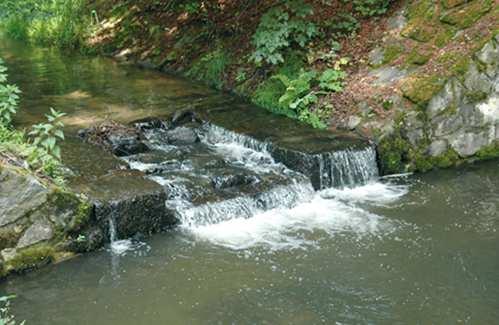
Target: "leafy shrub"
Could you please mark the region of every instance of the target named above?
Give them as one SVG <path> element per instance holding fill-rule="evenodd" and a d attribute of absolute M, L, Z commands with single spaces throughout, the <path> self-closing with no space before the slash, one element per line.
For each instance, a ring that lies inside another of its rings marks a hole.
<path fill-rule="evenodd" d="M 370 17 L 384 14 L 388 10 L 391 0 L 353 0 L 353 6 L 354 10 L 360 14 L 365 17 Z M 345 2 L 350 2 L 347 0 L 342 0 Z"/>
<path fill-rule="evenodd" d="M 324 90 L 339 92 L 343 90 L 343 81 L 347 74 L 343 71 L 335 69 L 326 69 L 318 79 L 319 83 L 319 87 Z"/>
<path fill-rule="evenodd" d="M 62 131 L 63 125 L 60 119 L 64 114 L 57 112 L 52 109 L 47 116 L 49 122 L 40 124 L 34 126 L 31 133 L 32 139 L 28 138 L 25 132 L 16 130 L 11 125 L 12 118 L 17 110 L 19 89 L 12 85 L 6 85 L 6 81 L 7 77 L 6 73 L 7 69 L 2 65 L 3 61 L 0 60 L 0 155 L 24 160 L 25 167 L 53 178 L 55 182 L 62 184 L 64 181 L 62 176 L 63 171 L 58 140 L 64 140 L 64 135 Z"/>
<path fill-rule="evenodd" d="M 285 87 L 284 93 L 279 97 L 279 105 L 285 109 L 286 115 L 296 118 L 317 128 L 324 128 L 326 125 L 323 120 L 327 115 L 328 111 L 317 107 L 312 111 L 312 107 L 319 102 L 319 97 L 327 94 L 332 91 L 338 92 L 343 90 L 343 80 L 346 75 L 343 71 L 336 69 L 327 69 L 320 75 L 315 71 L 302 71 L 297 78 L 291 79 L 284 75 L 277 75 L 272 78 L 279 80 Z"/>
<path fill-rule="evenodd" d="M 323 25 L 323 29 L 325 29 L 325 32 L 334 36 L 337 38 L 349 36 L 353 34 L 357 31 L 360 26 L 358 20 L 349 13 L 341 13 L 329 20 L 324 21 Z"/>
<path fill-rule="evenodd" d="M 255 50 L 250 58 L 257 64 L 264 62 L 275 65 L 284 61 L 283 55 L 283 51 L 293 45 L 297 45 L 303 49 L 309 41 L 318 34 L 317 26 L 311 22 L 303 19 L 313 13 L 312 7 L 302 1 L 294 0 L 296 1 L 290 1 L 283 7 L 276 7 L 272 8 L 262 16 L 260 23 L 253 37 L 253 43 Z"/>
<path fill-rule="evenodd" d="M 84 9 L 85 0 L 43 0 L 39 1 L 31 0 L 4 0 L 5 2 L 0 5 L 0 11 L 3 11 L 2 24 L 7 34 L 12 37 L 20 40 L 31 41 L 37 44 L 73 49 L 83 46 L 85 36 L 90 30 L 92 19 L 92 13 L 86 13 Z"/>
<path fill-rule="evenodd" d="M 0 124 L 7 126 L 11 123 L 13 116 L 17 112 L 17 108 L 19 97 L 20 90 L 16 86 L 12 85 L 6 84 L 7 78 L 7 68 L 3 64 L 3 62 L 0 58 Z"/>
<path fill-rule="evenodd" d="M 67 114 L 59 112 L 50 107 L 50 113 L 46 115 L 48 122 L 46 123 L 40 123 L 33 126 L 32 131 L 28 134 L 33 137 L 33 145 L 40 147 L 45 150 L 47 154 L 57 160 L 61 160 L 60 148 L 57 142 L 60 140 L 64 140 L 64 135 L 63 131 L 64 125 L 59 119 Z"/>

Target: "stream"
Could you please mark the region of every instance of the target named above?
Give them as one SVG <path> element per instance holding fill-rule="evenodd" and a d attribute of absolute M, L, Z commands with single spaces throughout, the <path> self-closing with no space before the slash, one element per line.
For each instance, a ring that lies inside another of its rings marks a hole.
<path fill-rule="evenodd" d="M 194 130 L 200 141 L 186 145 L 172 145 L 164 141 L 162 128 L 155 128 L 145 131 L 150 152 L 122 157 L 121 161 L 146 173 L 147 178 L 165 187 L 168 197 L 165 205 L 175 211 L 180 224 L 171 230 L 148 237 L 121 238 L 114 230 L 116 220 L 109 215 L 110 244 L 95 252 L 21 276 L 12 276 L 0 284 L 0 297 L 6 293 L 18 295 L 12 302 L 12 313 L 28 324 L 403 324 L 407 323 L 428 324 L 494 324 L 499 317 L 499 161 L 493 161 L 419 175 L 398 175 L 379 178 L 374 150 L 370 147 L 355 147 L 356 141 L 342 135 L 334 139 L 336 151 L 316 157 L 319 174 L 316 180 L 281 163 L 269 144 L 303 149 L 313 153 L 326 145 L 318 141 L 329 135 L 314 133 L 290 120 L 272 116 L 227 94 L 219 93 L 180 78 L 140 69 L 103 58 L 87 58 L 2 40 L 0 51 L 9 68 L 10 80 L 23 90 L 23 100 L 15 123 L 20 127 L 40 122 L 50 106 L 69 114 L 65 120 L 67 138 L 62 147 L 65 162 L 76 174 L 70 185 L 77 187 L 93 182 L 120 162 L 117 158 L 104 156 L 98 148 L 81 142 L 76 131 L 111 117 L 125 123 L 153 117 L 162 118 L 177 110 L 194 107 L 209 112 L 211 122 L 196 126 Z M 316 144 L 317 148 L 301 148 L 306 141 Z M 273 128 L 261 127 L 270 121 Z"/>

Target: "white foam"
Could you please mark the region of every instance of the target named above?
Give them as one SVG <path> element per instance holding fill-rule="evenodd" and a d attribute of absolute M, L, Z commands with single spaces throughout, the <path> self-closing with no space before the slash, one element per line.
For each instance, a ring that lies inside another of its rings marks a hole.
<path fill-rule="evenodd" d="M 134 249 L 134 245 L 131 239 L 125 239 L 123 240 L 116 240 L 112 242 L 111 241 L 110 249 L 111 247 L 111 252 L 116 255 L 123 255 L 128 251 Z"/>
<path fill-rule="evenodd" d="M 274 250 L 306 247 L 314 244 L 313 240 L 304 238 L 304 234 L 309 234 L 315 231 L 324 231 L 330 236 L 342 233 L 348 233 L 354 236 L 381 235 L 392 232 L 396 225 L 380 216 L 368 212 L 359 208 L 353 207 L 335 199 L 326 199 L 317 194 L 311 201 L 301 203 L 292 208 L 279 208 L 259 213 L 249 219 L 241 218 L 233 219 L 214 224 L 187 228 L 199 239 L 209 241 L 215 244 L 238 250 L 245 249 L 255 246 L 264 246 Z"/>
<path fill-rule="evenodd" d="M 247 165 L 251 167 L 256 166 L 260 166 L 266 169 L 265 167 L 270 167 L 267 165 L 271 165 L 276 164 L 270 154 L 266 151 L 256 151 L 252 149 L 246 147 L 240 144 L 232 142 L 234 143 L 216 143 L 212 145 L 216 152 L 225 157 L 227 157 L 232 160 Z"/>
<path fill-rule="evenodd" d="M 409 188 L 408 185 L 397 185 L 389 183 L 376 182 L 372 182 L 365 185 L 356 187 L 340 189 L 332 188 L 321 191 L 320 194 L 323 198 L 337 199 L 350 202 L 366 202 L 376 204 L 385 204 L 393 202 L 408 193 Z"/>

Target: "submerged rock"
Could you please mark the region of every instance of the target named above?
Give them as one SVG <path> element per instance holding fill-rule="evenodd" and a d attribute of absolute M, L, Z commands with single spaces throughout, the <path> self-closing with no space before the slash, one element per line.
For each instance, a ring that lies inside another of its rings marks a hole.
<path fill-rule="evenodd" d="M 258 182 L 258 178 L 254 175 L 236 174 L 229 174 L 227 175 L 218 175 L 212 178 L 212 184 L 214 188 L 219 190 L 239 186 L 243 186 L 253 184 Z"/>
<path fill-rule="evenodd" d="M 166 137 L 169 144 L 176 145 L 186 145 L 193 144 L 200 141 L 199 137 L 194 129 L 181 126 L 183 127 L 178 127 L 171 130 L 165 132 Z"/>
<path fill-rule="evenodd" d="M 148 147 L 144 143 L 139 131 L 135 128 L 129 127 L 110 121 L 111 122 L 106 122 L 88 129 L 83 129 L 78 132 L 79 136 L 89 142 L 95 144 L 102 146 L 116 155 L 121 156 L 136 154 L 148 151 Z"/>

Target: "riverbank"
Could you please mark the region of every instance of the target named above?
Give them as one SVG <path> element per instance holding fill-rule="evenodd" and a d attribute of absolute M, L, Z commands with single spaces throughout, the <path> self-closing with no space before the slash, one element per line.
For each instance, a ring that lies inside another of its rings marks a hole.
<path fill-rule="evenodd" d="M 339 82 L 337 91 L 330 90 L 316 98 L 304 111 L 314 113 L 301 121 L 317 126 L 356 132 L 377 142 L 381 166 L 384 174 L 412 171 L 422 171 L 459 165 L 464 162 L 493 158 L 499 156 L 496 126 L 499 120 L 497 109 L 498 42 L 497 38 L 499 15 L 497 1 L 477 1 L 471 3 L 439 1 L 387 2 L 386 10 L 372 11 L 372 16 L 362 14 L 357 7 L 332 2 L 326 5 L 309 2 L 311 15 L 304 15 L 302 22 L 316 27 L 321 32 L 309 39 L 304 47 L 291 41 L 283 53 L 283 61 L 276 63 L 256 63 L 251 60 L 263 22 L 275 4 L 256 6 L 236 2 L 222 7 L 166 8 L 143 1 L 130 5 L 125 1 L 95 3 L 92 7 L 102 18 L 101 27 L 90 40 L 91 46 L 101 52 L 151 68 L 175 73 L 199 80 L 217 88 L 230 90 L 276 113 L 301 119 L 283 105 L 284 95 L 308 101 L 309 90 L 323 91 L 299 71 L 324 71 L 331 67 L 347 74 Z M 283 77 L 307 84 L 300 94 L 287 93 Z M 292 16 L 294 8 L 282 7 Z M 332 45 L 325 42 L 332 39 L 339 45 Z M 267 30 L 272 35 L 278 31 Z"/>

